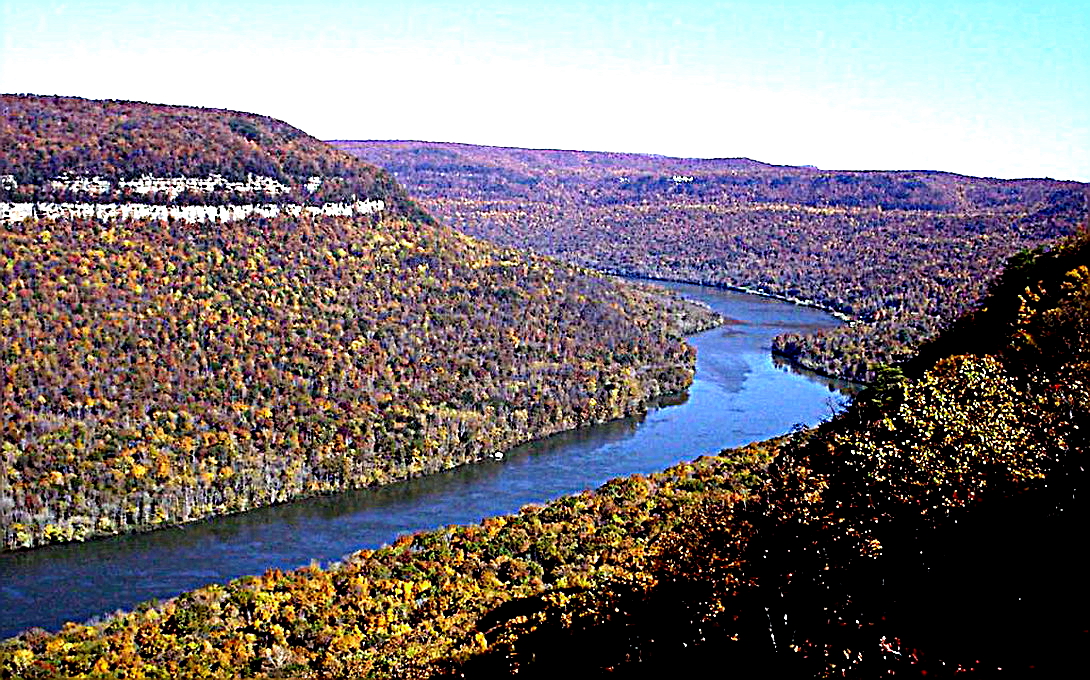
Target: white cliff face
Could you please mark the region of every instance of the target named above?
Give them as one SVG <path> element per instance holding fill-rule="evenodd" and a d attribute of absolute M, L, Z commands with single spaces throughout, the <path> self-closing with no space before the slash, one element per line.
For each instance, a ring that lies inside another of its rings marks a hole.
<path fill-rule="evenodd" d="M 274 217 L 282 214 L 291 216 L 308 215 L 348 216 L 374 214 L 386 209 L 382 200 L 366 200 L 349 203 L 332 203 L 319 206 L 258 204 L 206 206 L 175 206 L 128 203 L 122 204 L 58 203 L 0 203 L 0 223 L 10 223 L 33 217 L 54 219 L 61 218 L 93 218 L 104 220 L 123 218 L 148 219 L 173 219 L 198 222 L 240 220 L 251 216 Z"/>
<path fill-rule="evenodd" d="M 382 200 L 359 200 L 348 203 L 331 203 L 318 206 L 259 204 L 198 206 L 184 205 L 157 205 L 137 203 L 16 203 L 12 202 L 0 203 L 0 223 L 10 223 L 32 217 L 55 218 L 67 217 L 94 218 L 105 220 L 120 218 L 174 219 L 203 222 L 216 220 L 227 221 L 243 219 L 254 215 L 272 217 L 282 214 L 297 216 L 304 214 L 313 215 L 347 216 L 374 214 L 386 209 Z M 157 194 L 174 198 L 186 191 L 199 194 L 221 191 L 269 196 L 290 192 L 291 188 L 271 177 L 249 175 L 245 182 L 230 182 L 218 174 L 201 178 L 179 177 L 157 177 L 146 175 L 136 179 L 118 181 L 118 187 L 140 195 Z M 114 188 L 110 181 L 97 177 L 75 176 L 64 173 L 50 182 L 54 189 L 99 195 L 109 192 Z M 313 193 L 322 185 L 323 177 L 309 177 L 305 185 L 308 192 Z M 14 189 L 18 183 L 12 175 L 2 175 L 0 179 L 0 188 Z"/>
<path fill-rule="evenodd" d="M 217 173 L 206 177 L 160 177 L 145 175 L 135 179 L 121 180 L 117 183 L 118 188 L 138 194 L 145 195 L 154 193 L 166 195 L 173 198 L 186 191 L 199 194 L 217 191 L 262 194 L 273 196 L 289 192 L 291 188 L 272 177 L 249 174 L 244 182 L 230 181 Z M 108 193 L 113 187 L 112 183 L 97 176 L 89 177 L 63 173 L 49 183 L 55 189 L 94 194 Z M 313 180 L 318 179 L 318 187 L 322 178 L 309 178 L 307 185 L 308 190 Z"/>
<path fill-rule="evenodd" d="M 61 190 L 65 189 L 88 194 L 101 194 L 109 192 L 112 187 L 110 182 L 99 177 L 91 177 L 79 176 L 71 177 L 65 174 L 50 182 L 53 189 Z"/>
<path fill-rule="evenodd" d="M 121 180 L 118 187 L 140 194 L 161 193 L 173 198 L 185 191 L 196 193 L 209 193 L 215 191 L 224 191 L 242 193 L 256 193 L 274 196 L 291 191 L 290 187 L 271 177 L 250 175 L 245 182 L 232 182 L 216 174 L 203 178 L 175 177 L 171 178 L 157 177 L 146 175 L 134 180 Z"/>

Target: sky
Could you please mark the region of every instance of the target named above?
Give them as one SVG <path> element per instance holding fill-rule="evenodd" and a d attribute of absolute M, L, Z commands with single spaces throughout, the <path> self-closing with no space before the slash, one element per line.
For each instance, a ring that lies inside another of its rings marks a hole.
<path fill-rule="evenodd" d="M 98 1 L 0 0 L 0 92 L 52 94 L 234 109 L 274 116 L 322 139 L 409 139 L 526 147 L 636 152 L 688 157 L 747 157 L 766 162 L 836 169 L 935 169 L 996 178 L 1045 177 L 1090 181 L 1090 1 L 1069 1 L 711 2 L 433 1 L 244 0 Z"/>

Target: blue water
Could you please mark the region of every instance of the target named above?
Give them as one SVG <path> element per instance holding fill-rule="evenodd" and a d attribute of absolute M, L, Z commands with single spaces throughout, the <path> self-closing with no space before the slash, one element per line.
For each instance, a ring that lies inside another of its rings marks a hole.
<path fill-rule="evenodd" d="M 316 561 L 326 564 L 354 551 L 388 543 L 401 533 L 475 521 L 599 485 L 614 477 L 656 471 L 697 456 L 782 434 L 797 424 L 814 424 L 829 417 L 844 404 L 843 385 L 775 366 L 769 353 L 771 339 L 780 332 L 835 327 L 839 322 L 821 311 L 754 296 L 683 284 L 664 284 L 691 298 L 701 300 L 737 322 L 690 338 L 698 353 L 696 379 L 687 394 L 644 415 L 565 433 L 511 450 L 502 461 L 491 461 L 377 489 L 314 499 L 151 533 L 0 555 L 0 639 L 34 626 L 56 630 L 65 620 L 83 621 L 154 598 L 165 599 L 193 588 L 275 568 L 289 569 Z"/>

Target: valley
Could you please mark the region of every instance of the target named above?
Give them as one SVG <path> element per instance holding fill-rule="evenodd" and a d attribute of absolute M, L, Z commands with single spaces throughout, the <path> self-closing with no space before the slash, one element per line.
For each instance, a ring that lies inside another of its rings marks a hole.
<path fill-rule="evenodd" d="M 10 608 L 43 617 L 17 620 L 0 646 L 0 677 L 547 677 L 562 672 L 635 677 L 713 661 L 749 675 L 782 669 L 788 677 L 872 677 L 886 674 L 1055 673 L 1079 660 L 1090 611 L 1070 539 L 1086 521 L 1084 450 L 1090 421 L 1090 246 L 1087 184 L 1043 179 L 995 180 L 927 171 L 845 172 L 726 159 L 518 149 L 421 142 L 322 142 L 280 120 L 231 110 L 4 94 L 0 99 L 0 379 L 0 592 Z M 782 362 L 868 384 L 848 404 L 828 384 L 785 370 Z M 664 288 L 610 274 L 683 282 Z"/>
<path fill-rule="evenodd" d="M 844 315 L 853 323 L 830 332 L 785 335 L 777 339 L 774 350 L 803 367 L 833 376 L 865 382 L 872 380 L 878 366 L 903 360 L 972 305 L 1013 252 L 1037 247 L 1074 232 L 1090 212 L 1087 184 L 1038 179 L 1000 180 L 929 171 L 868 172 L 771 165 L 743 158 L 691 159 L 635 154 L 525 149 L 408 141 L 333 141 L 334 145 L 388 169 L 432 214 L 464 232 L 507 246 L 524 248 L 598 270 L 628 275 L 722 286 L 804 302 Z"/>
<path fill-rule="evenodd" d="M 0 526 L 5 550 L 160 528 L 311 496 L 388 483 L 485 459 L 520 443 L 579 426 L 640 413 L 652 398 L 682 390 L 692 379 L 694 356 L 681 335 L 720 323 L 707 308 L 535 256 L 473 240 L 425 216 L 384 171 L 351 158 L 278 121 L 245 114 L 114 102 L 6 96 L 0 172 L 14 177 L 3 189 L 14 204 L 30 195 L 34 206 L 74 200 L 84 209 L 0 223 L 0 354 L 5 360 Z M 108 205 L 143 211 L 154 191 L 133 193 L 126 177 L 239 177 L 277 179 L 250 185 L 162 183 L 160 199 L 217 210 L 216 220 L 181 221 L 168 214 L 111 216 Z M 273 211 L 219 220 L 252 203 L 254 191 L 270 189 Z M 346 197 L 384 210 L 327 215 L 320 210 Z M 60 181 L 57 177 L 98 177 L 98 182 Z M 153 153 L 131 153 L 154 137 Z"/>
<path fill-rule="evenodd" d="M 287 570 L 316 561 L 328 565 L 362 548 L 376 549 L 403 534 L 479 522 L 482 518 L 518 512 L 523 506 L 594 488 L 611 479 L 638 473 L 648 474 L 707 453 L 780 434 L 798 423 L 816 424 L 843 405 L 846 386 L 819 379 L 807 379 L 775 367 L 768 354 L 769 340 L 784 329 L 833 327 L 836 321 L 815 311 L 738 294 L 692 286 L 674 286 L 676 291 L 711 305 L 715 311 L 741 322 L 688 337 L 698 352 L 694 382 L 684 394 L 668 395 L 644 414 L 571 430 L 507 450 L 501 458 L 392 484 L 279 505 L 161 531 L 0 555 L 0 639 L 35 626 L 53 630 L 69 620 L 80 621 L 155 598 L 163 600 L 212 582 L 222 583 L 273 568 Z"/>

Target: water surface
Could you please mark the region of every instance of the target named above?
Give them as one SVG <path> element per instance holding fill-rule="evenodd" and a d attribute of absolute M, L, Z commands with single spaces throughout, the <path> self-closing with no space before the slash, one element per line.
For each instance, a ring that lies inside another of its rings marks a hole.
<path fill-rule="evenodd" d="M 326 564 L 354 551 L 391 542 L 398 534 L 453 524 L 474 523 L 485 517 L 517 511 L 521 506 L 594 487 L 614 477 L 658 471 L 680 461 L 784 433 L 797 424 L 815 424 L 835 412 L 844 402 L 844 385 L 775 365 L 769 352 L 772 337 L 786 331 L 833 327 L 840 322 L 821 311 L 756 296 L 685 284 L 664 284 L 690 298 L 702 300 L 727 317 L 741 321 L 690 338 L 698 353 L 696 379 L 688 392 L 640 416 L 560 434 L 510 451 L 504 458 L 380 488 L 318 498 L 150 533 L 0 555 L 0 639 L 34 626 L 55 629 L 68 620 L 83 621 L 154 598 L 167 598 L 197 587 L 275 568 L 289 569 L 316 561 Z"/>

